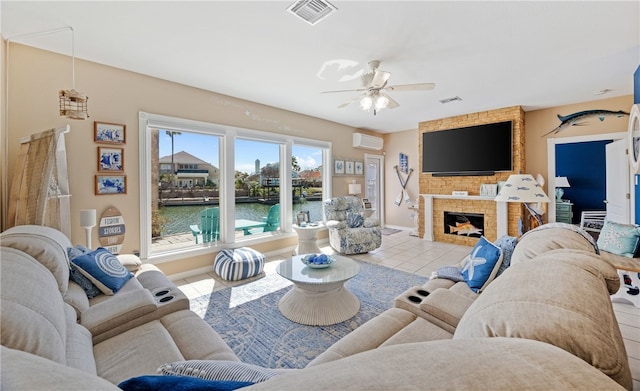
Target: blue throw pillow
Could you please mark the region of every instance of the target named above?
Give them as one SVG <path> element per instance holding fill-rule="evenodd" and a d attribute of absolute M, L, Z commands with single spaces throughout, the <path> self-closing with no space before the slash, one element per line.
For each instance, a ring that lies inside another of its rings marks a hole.
<path fill-rule="evenodd" d="M 126 380 L 117 385 L 119 388 L 125 391 L 202 391 L 206 390 L 211 391 L 229 391 L 255 384 L 251 382 L 229 381 L 219 381 L 205 380 L 198 378 L 187 376 L 172 376 L 150 375 L 144 375 Z"/>
<path fill-rule="evenodd" d="M 104 248 L 98 248 L 97 250 L 74 258 L 71 263 L 103 293 L 109 295 L 115 294 L 129 279 L 133 277 L 132 273 L 127 270 L 114 255 Z"/>
<path fill-rule="evenodd" d="M 503 235 L 494 242 L 496 246 L 500 247 L 502 254 L 502 261 L 497 272 L 496 277 L 502 274 L 510 265 L 511 258 L 515 248 L 517 244 L 517 237 Z"/>
<path fill-rule="evenodd" d="M 502 259 L 502 254 L 500 248 L 487 240 L 483 235 L 471 252 L 464 261 L 461 273 L 464 279 L 474 292 L 480 292 L 488 283 L 492 281 L 496 274 L 499 267 L 499 263 Z"/>
<path fill-rule="evenodd" d="M 359 213 L 349 212 L 347 214 L 347 224 L 349 228 L 355 228 L 363 226 L 364 221 L 363 214 Z"/>
<path fill-rule="evenodd" d="M 89 299 L 90 299 L 98 295 L 101 291 L 93 284 L 91 280 L 86 277 L 72 264 L 70 268 L 70 275 L 71 279 L 75 282 L 82 288 Z"/>
<path fill-rule="evenodd" d="M 100 294 L 100 290 L 71 263 L 70 270 L 70 276 L 71 280 L 78 284 L 82 288 L 89 299 L 90 299 Z M 91 252 L 92 250 L 80 245 L 76 245 L 75 247 L 71 247 L 67 248 L 67 253 L 70 261 L 72 261 L 76 258 L 83 255 Z"/>
<path fill-rule="evenodd" d="M 640 227 L 634 225 L 618 223 L 606 220 L 600 233 L 597 242 L 598 248 L 605 251 L 616 254 L 628 257 L 633 257 L 640 237 Z"/>

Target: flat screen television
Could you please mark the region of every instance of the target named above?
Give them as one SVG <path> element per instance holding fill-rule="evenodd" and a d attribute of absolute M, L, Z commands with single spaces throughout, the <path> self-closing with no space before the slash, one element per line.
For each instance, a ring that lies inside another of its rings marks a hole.
<path fill-rule="evenodd" d="M 512 171 L 513 149 L 512 121 L 495 123 L 423 133 L 422 146 L 422 173 L 431 173 L 435 176 L 480 175 L 493 175 L 499 171 Z"/>

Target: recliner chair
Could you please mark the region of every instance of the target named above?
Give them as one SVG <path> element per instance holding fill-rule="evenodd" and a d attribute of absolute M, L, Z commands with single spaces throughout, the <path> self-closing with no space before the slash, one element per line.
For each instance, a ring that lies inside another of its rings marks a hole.
<path fill-rule="evenodd" d="M 369 252 L 381 246 L 381 229 L 379 220 L 374 217 L 364 218 L 362 202 L 359 198 L 352 196 L 341 196 L 328 199 L 323 202 L 323 209 L 327 227 L 329 232 L 329 241 L 332 248 L 342 254 L 356 254 Z"/>

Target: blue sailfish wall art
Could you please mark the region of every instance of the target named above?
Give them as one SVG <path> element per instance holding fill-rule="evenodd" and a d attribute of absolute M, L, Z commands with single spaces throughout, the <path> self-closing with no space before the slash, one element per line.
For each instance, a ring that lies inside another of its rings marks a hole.
<path fill-rule="evenodd" d="M 587 110 L 578 112 L 564 116 L 558 115 L 558 118 L 561 122 L 559 126 L 542 136 L 542 138 L 551 134 L 556 134 L 565 129 L 572 126 L 582 126 L 587 124 L 583 121 L 596 117 L 601 121 L 604 121 L 605 117 L 612 116 L 621 117 L 630 114 L 621 110 L 618 111 L 602 110 L 595 109 L 597 110 Z"/>

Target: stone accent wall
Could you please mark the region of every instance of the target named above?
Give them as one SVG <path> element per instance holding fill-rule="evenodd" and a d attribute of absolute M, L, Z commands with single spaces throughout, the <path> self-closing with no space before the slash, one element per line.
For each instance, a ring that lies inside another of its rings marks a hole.
<path fill-rule="evenodd" d="M 498 109 L 419 123 L 418 134 L 420 168 L 422 164 L 422 134 L 426 132 L 508 121 L 513 121 L 513 172 L 498 172 L 493 176 L 468 176 L 434 177 L 430 174 L 420 173 L 419 178 L 419 188 L 420 194 L 440 194 L 451 195 L 453 191 L 467 191 L 469 195 L 480 195 L 480 184 L 494 184 L 500 181 L 506 181 L 509 175 L 516 173 L 525 173 L 524 122 L 524 112 L 520 106 Z M 444 234 L 443 215 L 445 210 L 454 212 L 481 213 L 485 214 L 485 236 L 492 241 L 497 239 L 496 220 L 496 203 L 492 201 L 472 200 L 456 200 L 436 199 L 434 203 L 434 216 L 427 216 L 434 219 L 434 240 L 474 246 L 478 239 Z M 508 203 L 508 235 L 517 236 L 519 219 L 524 216 L 522 206 L 517 203 Z M 419 236 L 424 238 L 424 208 L 421 197 L 419 216 Z"/>

